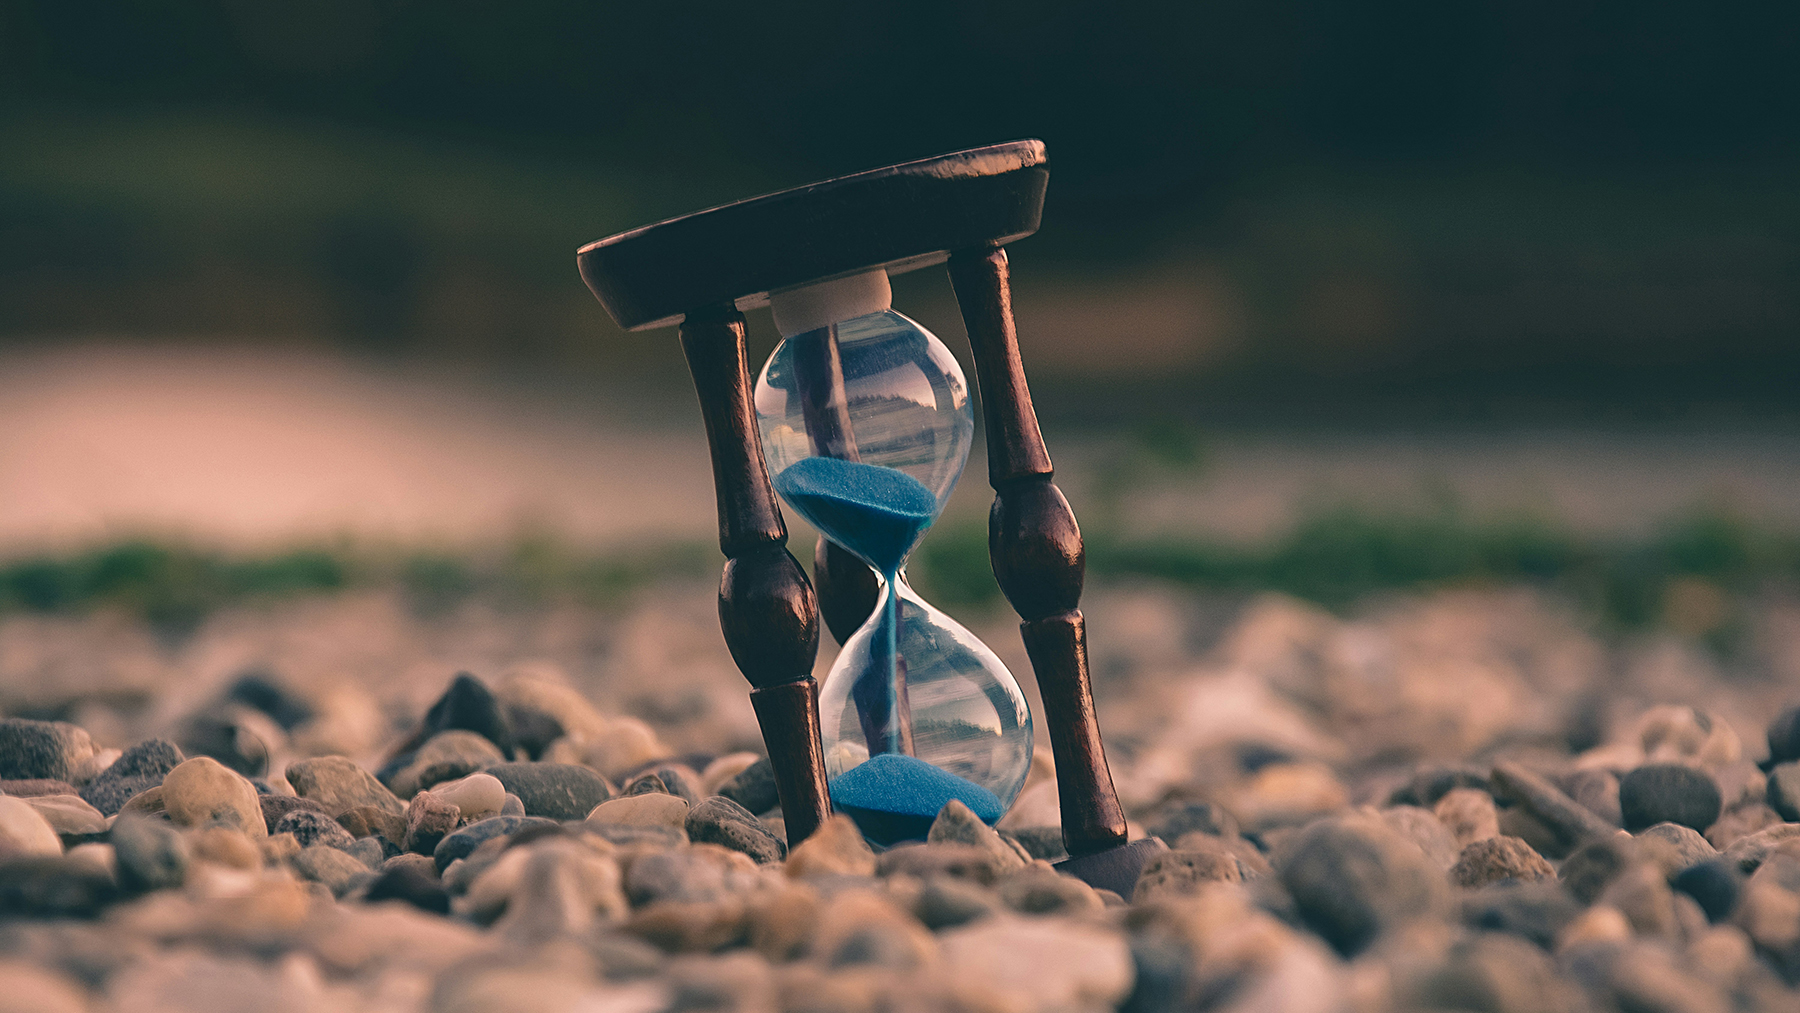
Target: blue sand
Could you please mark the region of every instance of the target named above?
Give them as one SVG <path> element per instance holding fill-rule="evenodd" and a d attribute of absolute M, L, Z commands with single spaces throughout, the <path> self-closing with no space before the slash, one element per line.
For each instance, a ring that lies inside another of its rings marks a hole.
<path fill-rule="evenodd" d="M 832 780 L 828 790 L 834 804 L 843 808 L 904 817 L 922 817 L 929 822 L 952 799 L 961 801 L 979 818 L 990 825 L 1002 817 L 1004 808 L 998 797 L 983 787 L 911 756 L 898 753 L 879 754 Z"/>
<path fill-rule="evenodd" d="M 775 476 L 772 484 L 791 506 L 832 539 L 866 560 L 886 576 L 895 573 L 934 519 L 938 508 L 936 496 L 916 479 L 896 469 L 824 457 L 808 457 L 794 463 Z"/>

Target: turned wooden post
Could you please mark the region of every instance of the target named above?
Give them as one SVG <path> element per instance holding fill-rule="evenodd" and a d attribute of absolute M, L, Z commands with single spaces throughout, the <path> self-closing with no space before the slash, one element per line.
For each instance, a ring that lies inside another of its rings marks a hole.
<path fill-rule="evenodd" d="M 721 548 L 727 558 L 719 593 L 719 615 L 725 640 L 734 660 L 753 687 L 751 697 L 774 770 L 790 847 L 809 837 L 830 814 L 821 745 L 816 683 L 810 675 L 818 647 L 818 608 L 812 584 L 786 547 L 788 534 L 768 476 L 755 421 L 746 357 L 744 317 L 730 305 L 688 314 L 680 329 L 680 340 L 700 400 L 713 466 Z"/>
<path fill-rule="evenodd" d="M 1039 686 L 1057 773 L 1065 847 L 1077 859 L 1126 845 L 1127 831 L 1097 727 L 1088 670 L 1084 618 L 1078 607 L 1085 570 L 1084 548 L 1073 512 L 1052 479 L 1053 468 L 1041 435 L 1023 369 L 1012 312 L 1007 257 L 1003 247 L 956 251 L 949 260 L 949 271 L 971 343 L 986 435 L 990 483 L 997 494 L 990 515 L 989 549 L 996 580 L 1022 621 L 1021 631 Z"/>

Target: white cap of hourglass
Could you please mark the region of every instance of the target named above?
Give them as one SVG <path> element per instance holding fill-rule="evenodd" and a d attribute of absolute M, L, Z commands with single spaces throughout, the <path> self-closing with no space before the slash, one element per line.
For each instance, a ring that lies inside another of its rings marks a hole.
<path fill-rule="evenodd" d="M 891 308 L 892 295 L 888 275 L 884 269 L 877 269 L 773 293 L 769 296 L 771 309 L 778 332 L 785 338 Z"/>

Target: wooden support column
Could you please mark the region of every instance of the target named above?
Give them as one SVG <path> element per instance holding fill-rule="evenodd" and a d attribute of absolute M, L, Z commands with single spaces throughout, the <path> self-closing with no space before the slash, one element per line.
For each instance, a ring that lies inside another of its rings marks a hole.
<path fill-rule="evenodd" d="M 811 582 L 786 547 L 787 531 L 768 476 L 755 419 L 746 357 L 744 317 L 733 306 L 728 305 L 687 314 L 679 335 L 701 405 L 713 466 L 721 548 L 727 558 L 719 594 L 720 625 L 732 657 L 753 687 L 751 697 L 774 770 L 790 847 L 809 837 L 830 814 L 820 735 L 816 684 L 810 675 L 818 647 L 818 606 Z"/>
<path fill-rule="evenodd" d="M 1039 686 L 1056 768 L 1066 849 L 1076 860 L 1127 844 L 1127 831 L 1095 719 L 1087 659 L 1084 618 L 1078 607 L 1086 563 L 1080 532 L 1071 508 L 1054 482 L 1052 465 L 1041 435 L 1023 369 L 1011 305 L 1007 255 L 1002 248 L 981 248 L 956 252 L 949 260 L 949 271 L 972 346 L 986 434 L 990 482 L 997 495 L 990 514 L 989 553 L 998 584 L 1022 620 L 1021 631 Z"/>

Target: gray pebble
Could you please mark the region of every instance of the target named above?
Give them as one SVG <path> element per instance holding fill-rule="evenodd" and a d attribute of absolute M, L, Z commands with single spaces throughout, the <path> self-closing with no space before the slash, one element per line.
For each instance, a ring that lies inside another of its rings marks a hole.
<path fill-rule="evenodd" d="M 512 762 L 490 765 L 485 771 L 497 778 L 509 793 L 515 796 L 526 814 L 560 820 L 583 820 L 596 806 L 610 798 L 611 793 L 604 779 L 590 768 L 576 764 L 531 762 Z"/>
<path fill-rule="evenodd" d="M 1666 874 L 1672 877 L 1691 866 L 1717 858 L 1719 853 L 1697 830 L 1675 823 L 1663 822 L 1642 830 L 1635 835 L 1648 855 L 1662 866 Z"/>
<path fill-rule="evenodd" d="M 1635 768 L 1620 781 L 1620 799 L 1625 829 L 1634 833 L 1657 823 L 1674 822 L 1702 832 L 1720 817 L 1723 799 L 1717 785 L 1705 772 L 1680 764 L 1651 764 Z"/>
<path fill-rule="evenodd" d="M 179 886 L 184 881 L 189 858 L 186 842 L 179 832 L 165 820 L 124 813 L 114 822 L 109 837 L 117 858 L 119 884 L 129 891 L 147 891 Z"/>
<path fill-rule="evenodd" d="M 1778 764 L 1771 769 L 1767 777 L 1766 788 L 1767 803 L 1787 822 L 1800 822 L 1800 761 L 1789 761 Z"/>
<path fill-rule="evenodd" d="M 93 918 L 119 894 L 112 877 L 84 862 L 72 861 L 65 856 L 14 857 L 0 863 L 0 910 L 8 915 L 42 918 Z"/>
<path fill-rule="evenodd" d="M 1547 855 L 1566 854 L 1589 840 L 1608 837 L 1618 829 L 1572 799 L 1546 779 L 1516 763 L 1503 762 L 1495 765 L 1493 772 L 1493 787 L 1496 793 L 1512 801 L 1551 835 L 1555 844 L 1538 849 Z M 1502 831 L 1511 832 L 1505 824 L 1503 815 Z M 1516 835 L 1530 839 L 1521 833 Z"/>
<path fill-rule="evenodd" d="M 297 808 L 283 816 L 269 829 L 270 834 L 291 833 L 302 848 L 320 845 L 347 850 L 356 843 L 356 838 L 338 822 L 321 812 L 305 808 Z"/>
<path fill-rule="evenodd" d="M 91 757 L 95 750 L 88 733 L 78 726 L 64 722 L 41 721 L 21 718 L 0 718 L 0 780 L 53 779 L 72 783 L 76 781 L 83 761 Z"/>
<path fill-rule="evenodd" d="M 753 813 L 766 813 L 780 804 L 772 766 L 767 757 L 759 759 L 719 788 L 719 794 Z"/>
<path fill-rule="evenodd" d="M 1443 900 L 1443 873 L 1432 866 L 1412 843 L 1401 838 L 1380 821 L 1359 815 L 1320 819 L 1300 830 L 1279 849 L 1274 865 L 1305 923 L 1348 958 L 1368 947 L 1388 927 L 1434 910 Z"/>
<path fill-rule="evenodd" d="M 186 759 L 179 747 L 164 739 L 150 739 L 134 745 L 81 789 L 80 797 L 105 815 L 115 815 L 130 798 L 161 783 L 165 775 Z"/>
<path fill-rule="evenodd" d="M 482 844 L 497 837 L 508 836 L 530 826 L 561 827 L 556 821 L 537 817 L 493 816 L 467 826 L 444 837 L 433 849 L 433 857 L 440 874 L 455 859 L 466 857 Z"/>
<path fill-rule="evenodd" d="M 714 796 L 701 801 L 690 809 L 685 822 L 685 830 L 690 840 L 697 843 L 714 843 L 743 853 L 763 864 L 782 861 L 784 847 L 745 807 L 722 796 Z"/>

